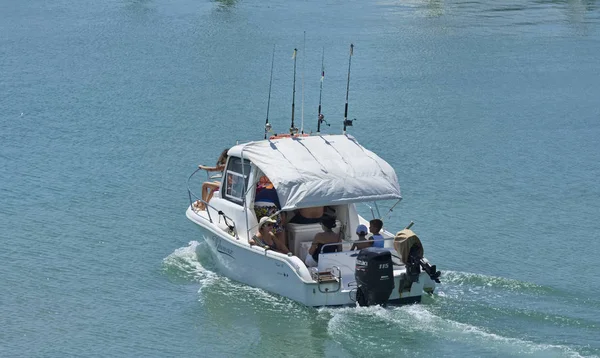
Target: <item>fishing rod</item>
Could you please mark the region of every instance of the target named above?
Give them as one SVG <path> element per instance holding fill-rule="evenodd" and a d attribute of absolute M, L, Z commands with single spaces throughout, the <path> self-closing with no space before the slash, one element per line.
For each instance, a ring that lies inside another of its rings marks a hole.
<path fill-rule="evenodd" d="M 275 44 L 273 47 L 272 60 L 272 64 L 271 68 L 270 79 L 268 97 L 268 101 L 266 117 L 265 129 L 264 138 L 265 140 L 267 138 L 267 134 L 271 129 L 272 128 L 268 118 L 269 116 L 270 102 L 272 85 L 273 71 L 274 64 Z"/>
<path fill-rule="evenodd" d="M 297 50 L 295 47 L 293 54 L 294 65 L 293 78 L 293 88 L 292 109 L 291 124 L 290 131 L 291 136 L 295 134 L 299 131 L 298 130 L 294 125 L 295 103 L 296 81 L 296 60 Z"/>
<path fill-rule="evenodd" d="M 302 79 L 301 90 L 302 94 L 301 115 L 301 126 L 300 131 L 303 135 L 304 131 L 303 129 L 304 119 L 304 88 L 305 68 L 305 63 L 306 45 L 305 47 L 306 39 L 306 31 L 304 31 L 303 42 L 303 51 L 302 72 Z"/>
<path fill-rule="evenodd" d="M 348 101 L 349 89 L 351 65 L 351 60 L 353 53 L 353 44 L 350 44 L 349 64 L 348 69 L 347 84 L 346 99 L 344 116 L 343 127 L 343 134 L 346 134 L 346 127 L 348 126 L 352 126 L 352 124 L 353 120 L 349 120 L 347 119 L 348 109 Z"/>
<path fill-rule="evenodd" d="M 331 126 L 324 120 L 324 116 L 321 111 L 322 107 L 322 94 L 324 78 L 325 74 L 324 67 L 324 48 L 323 46 L 322 57 L 322 66 L 321 71 L 320 90 L 319 98 L 318 111 L 318 119 L 317 134 L 321 133 L 320 132 L 320 129 L 321 123 L 325 122 L 326 126 Z"/>

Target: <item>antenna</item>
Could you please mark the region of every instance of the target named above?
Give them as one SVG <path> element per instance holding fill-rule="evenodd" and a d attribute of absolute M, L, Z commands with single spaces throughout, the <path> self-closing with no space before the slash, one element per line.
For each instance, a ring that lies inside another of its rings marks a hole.
<path fill-rule="evenodd" d="M 348 71 L 347 84 L 346 99 L 344 116 L 343 129 L 343 134 L 346 134 L 346 127 L 348 126 L 352 126 L 352 124 L 353 120 L 349 120 L 347 119 L 348 111 L 348 105 L 349 85 L 350 81 L 351 65 L 351 60 L 353 53 L 353 45 L 351 42 L 350 47 L 349 62 Z"/>
<path fill-rule="evenodd" d="M 293 78 L 293 89 L 292 108 L 291 125 L 290 130 L 290 134 L 293 135 L 297 133 L 298 129 L 294 126 L 295 104 L 296 81 L 296 60 L 297 50 L 295 47 L 293 54 L 294 65 Z"/>
<path fill-rule="evenodd" d="M 265 128 L 264 139 L 268 138 L 267 137 L 267 134 L 271 129 L 272 128 L 268 118 L 269 116 L 270 103 L 271 93 L 273 74 L 274 61 L 275 47 L 275 43 L 273 47 L 272 60 L 272 64 L 271 69 L 269 86 L 268 99 Z"/>

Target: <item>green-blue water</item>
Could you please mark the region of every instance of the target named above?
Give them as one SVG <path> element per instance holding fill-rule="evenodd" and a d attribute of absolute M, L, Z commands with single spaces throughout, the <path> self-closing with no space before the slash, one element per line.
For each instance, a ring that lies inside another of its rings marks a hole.
<path fill-rule="evenodd" d="M 596 1 L 351 1 L 136 0 L 78 1 L 0 0 L 0 357 L 150 357 L 217 356 L 377 357 L 502 356 L 571 357 L 600 355 L 600 295 L 597 255 L 600 251 L 600 7 Z M 275 44 L 275 63 L 269 120 L 279 132 L 290 126 L 294 47 L 299 48 L 295 124 L 301 123 L 304 101 L 304 131 L 315 130 L 322 52 L 325 48 L 323 108 L 331 133 L 340 133 L 345 101 L 349 43 L 354 42 L 348 116 L 357 119 L 349 131 L 365 146 L 377 152 L 396 169 L 405 199 L 385 224 L 391 232 L 414 220 L 428 257 L 444 272 L 438 292 L 422 304 L 396 308 L 308 308 L 278 296 L 231 281 L 213 272 L 210 255 L 195 255 L 204 248 L 195 226 L 185 218 L 187 177 L 198 164 L 212 164 L 222 149 L 240 140 L 261 139 L 266 112 L 272 49 Z"/>

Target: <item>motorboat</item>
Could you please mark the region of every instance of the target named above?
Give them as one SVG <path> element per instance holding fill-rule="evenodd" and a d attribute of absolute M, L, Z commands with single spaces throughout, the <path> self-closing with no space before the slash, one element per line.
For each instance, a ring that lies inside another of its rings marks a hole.
<path fill-rule="evenodd" d="M 272 129 L 268 119 L 273 68 L 272 62 L 264 139 L 232 146 L 213 169 L 201 165 L 188 179 L 189 205 L 185 215 L 201 229 L 201 237 L 208 245 L 220 273 L 234 280 L 284 296 L 308 306 L 373 305 L 402 304 L 420 302 L 423 295 L 433 294 L 441 273 L 425 258 L 421 241 L 410 228 L 411 224 L 394 234 L 384 227 L 379 233 L 376 227 L 368 241 L 358 237 L 356 229 L 361 225 L 368 226 L 381 219 L 379 203 L 392 201 L 390 211 L 401 201 L 401 195 L 396 173 L 390 165 L 376 154 L 359 144 L 356 138 L 346 133 L 353 120 L 348 120 L 348 95 L 353 47 L 351 43 L 346 91 L 346 101 L 342 135 L 321 134 L 321 124 L 325 122 L 319 98 L 317 130 L 315 134 L 306 134 L 294 126 L 296 53 L 294 48 L 294 82 L 290 133 L 268 136 Z M 255 237 L 260 223 L 277 217 L 281 245 L 288 251 L 275 250 L 268 245 L 256 245 Z M 328 235 L 336 240 L 315 250 L 316 236 L 323 232 L 328 224 Z M 304 210 L 319 213 L 321 221 L 295 220 Z M 265 177 L 268 181 L 272 204 L 265 213 L 263 202 Z M 360 214 L 357 205 L 368 205 L 373 218 L 368 220 Z M 202 184 L 196 180 L 206 170 L 207 180 Z M 322 62 L 321 90 L 324 76 L 324 67 Z M 211 177 L 215 170 L 223 174 Z M 202 194 L 196 195 L 200 187 Z"/>
<path fill-rule="evenodd" d="M 358 239 L 355 229 L 361 224 L 369 226 L 370 220 L 359 214 L 359 207 L 366 204 L 374 219 L 379 217 L 380 203 L 393 203 L 390 210 L 402 199 L 396 173 L 388 163 L 373 152 L 365 148 L 350 134 L 292 134 L 273 136 L 266 139 L 237 144 L 227 151 L 227 160 L 222 172 L 212 177 L 215 172 L 207 172 L 206 181 L 217 187 L 209 201 L 197 193 L 203 180 L 202 169 L 197 169 L 188 179 L 189 205 L 185 214 L 200 230 L 203 239 L 214 257 L 218 272 L 239 282 L 290 298 L 307 306 L 373 305 L 403 304 L 420 302 L 423 296 L 434 292 L 440 273 L 423 255 L 423 247 L 420 240 L 409 227 L 395 233 L 384 226 L 382 248 L 368 247 L 358 250 L 349 250 Z M 255 201 L 260 182 L 266 176 L 276 191 L 279 204 L 273 216 L 282 214 L 286 245 L 291 252 L 285 254 L 260 245 L 252 245 L 252 237 L 257 231 L 260 218 L 256 215 Z M 315 235 L 322 231 L 320 223 L 292 223 L 290 219 L 299 209 L 323 207 L 336 221 L 334 232 L 339 235 L 341 251 L 319 254 L 317 267 L 306 266 L 305 258 Z"/>

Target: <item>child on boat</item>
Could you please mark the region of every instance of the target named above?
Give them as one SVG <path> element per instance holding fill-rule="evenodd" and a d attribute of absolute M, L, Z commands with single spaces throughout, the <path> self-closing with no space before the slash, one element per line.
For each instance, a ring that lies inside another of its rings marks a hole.
<path fill-rule="evenodd" d="M 356 250 L 361 250 L 365 248 L 369 247 L 373 245 L 373 242 L 369 241 L 367 241 L 366 236 L 368 233 L 368 229 L 365 225 L 361 224 L 357 226 L 356 233 L 358 236 L 358 241 L 365 241 L 363 242 L 354 242 L 351 248 L 351 251 Z"/>
<path fill-rule="evenodd" d="M 384 238 L 380 233 L 381 228 L 382 230 L 383 224 L 382 220 L 378 219 L 373 219 L 368 223 L 370 223 L 369 230 L 372 234 L 369 239 L 369 240 L 373 240 L 373 247 L 377 247 L 382 248 L 384 247 Z"/>

